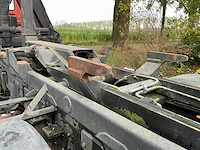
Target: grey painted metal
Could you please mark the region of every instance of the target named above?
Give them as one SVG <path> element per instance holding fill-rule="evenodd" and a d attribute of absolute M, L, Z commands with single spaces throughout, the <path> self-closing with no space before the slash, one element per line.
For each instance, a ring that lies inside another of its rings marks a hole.
<path fill-rule="evenodd" d="M 25 120 L 37 117 L 42 115 L 51 113 L 57 110 L 56 109 L 54 106 L 51 106 L 35 110 L 34 112 L 34 110 L 45 94 L 48 89 L 47 88 L 46 84 L 44 84 L 42 88 L 40 90 L 36 95 L 34 98 L 30 98 L 24 97 L 22 98 L 12 99 L 5 101 L 0 102 L 0 106 L 12 104 L 17 104 L 21 102 L 29 101 L 29 100 L 33 99 L 21 115 L 14 116 L 13 119 L 21 119 Z"/>
<path fill-rule="evenodd" d="M 81 145 L 84 150 L 93 150 L 93 136 L 86 131 L 84 130 L 82 130 L 81 133 Z"/>
<path fill-rule="evenodd" d="M 147 80 L 143 81 L 131 84 L 125 85 L 118 88 L 124 93 L 130 93 L 130 91 L 136 88 L 141 87 L 141 86 L 146 87 L 146 85 L 154 83 L 153 82 L 153 80 Z"/>
<path fill-rule="evenodd" d="M 4 101 L 0 101 L 0 106 L 8 105 L 13 104 L 24 102 L 29 101 L 33 99 L 33 97 L 23 97 L 21 98 L 11 99 Z"/>
<path fill-rule="evenodd" d="M 195 86 L 193 86 L 189 84 L 187 84 L 187 81 L 185 83 L 182 78 L 181 80 L 182 80 L 181 82 L 179 79 L 175 80 L 174 80 L 176 77 L 175 77 L 171 79 L 172 78 L 160 78 L 159 80 L 163 86 L 165 86 L 172 89 L 178 89 L 178 90 L 187 94 L 192 95 L 198 97 L 200 97 L 199 90 L 200 92 L 200 88 Z M 195 74 L 197 75 L 190 75 L 188 76 L 192 77 L 192 80 L 195 80 L 199 78 L 198 76 L 200 76 L 199 74 Z M 198 84 L 199 81 L 195 82 L 192 84 Z M 181 78 L 182 77 L 185 75 L 180 75 Z M 188 78 L 187 78 L 184 80 L 188 80 Z M 193 78 L 195 76 L 196 77 L 198 78 Z M 180 76 L 177 76 L 178 79 L 179 77 Z"/>
<path fill-rule="evenodd" d="M 180 83 L 191 86 L 198 88 L 199 88 L 200 91 L 200 75 L 198 74 L 182 74 L 184 75 L 180 75 L 173 77 L 171 77 L 170 80 L 175 81 L 179 83 Z"/>
<path fill-rule="evenodd" d="M 37 39 L 48 41 L 60 43 L 60 37 L 59 33 L 55 31 L 49 19 L 41 0 L 18 0 L 14 3 L 18 3 L 20 7 L 21 11 L 21 24 L 22 28 L 16 28 L 17 26 L 17 21 L 16 16 L 11 16 L 9 15 L 8 6 L 9 1 L 5 0 L 1 0 L 0 7 L 0 34 L 1 38 L 0 39 L 0 47 L 12 47 L 10 46 L 17 47 L 24 46 L 26 40 L 39 40 Z"/>
<path fill-rule="evenodd" d="M 32 48 L 29 50 L 24 50 L 28 53 L 32 53 L 34 50 L 35 56 L 46 69 L 48 67 L 46 66 L 53 65 L 60 65 L 58 66 L 62 65 L 56 56 L 50 51 L 48 47 L 44 46 L 31 45 L 30 47 Z"/>
<path fill-rule="evenodd" d="M 41 99 L 45 94 L 48 89 L 47 88 L 46 84 L 43 85 L 43 86 L 34 98 L 31 102 L 27 107 L 24 112 L 25 113 L 27 113 L 33 111 L 37 105 L 41 100 Z"/>
<path fill-rule="evenodd" d="M 50 47 L 47 48 L 63 63 L 67 69 L 68 67 L 68 61 L 67 63 L 66 59 L 64 59 L 57 51 L 56 52 L 54 48 Z"/>
<path fill-rule="evenodd" d="M 103 142 L 106 143 L 110 143 L 111 147 L 110 148 L 114 150 L 128 150 L 128 148 L 122 143 L 121 143 L 118 141 L 116 139 L 105 132 L 101 132 L 103 133 L 99 133 L 95 136 Z"/>
<path fill-rule="evenodd" d="M 10 27 L 6 27 L 8 28 L 0 26 L 0 32 L 8 32 L 17 33 L 21 33 L 24 29 L 23 28 L 13 27 L 14 26 Z M 47 28 L 34 28 L 34 31 L 43 33 L 44 32 L 45 33 L 46 31 L 47 33 L 49 29 Z"/>
<path fill-rule="evenodd" d="M 33 111 L 27 112 L 25 112 L 20 115 L 19 115 L 15 117 L 23 120 L 25 120 L 37 117 L 44 115 L 47 115 L 48 114 L 56 111 L 56 108 L 54 106 L 51 106 L 47 107 Z"/>
<path fill-rule="evenodd" d="M 3 150 L 51 150 L 47 143 L 46 142 L 42 137 L 31 125 L 26 122 L 22 120 L 9 119 L 5 119 L 0 121 L 0 149 Z"/>
<path fill-rule="evenodd" d="M 53 29 L 53 27 L 49 18 L 46 12 L 42 2 L 41 0 L 34 0 L 33 3 L 33 7 L 35 18 L 37 28 L 38 27 L 49 28 Z"/>
<path fill-rule="evenodd" d="M 33 0 L 21 0 L 21 12 L 23 17 L 22 18 L 21 25 L 23 29 L 22 31 L 22 35 L 36 35 L 36 32 L 34 30 L 35 27 L 34 22 L 33 5 Z"/>
<path fill-rule="evenodd" d="M 141 66 L 141 67 L 136 70 L 136 72 L 141 74 L 148 75 L 157 76 L 160 70 L 160 66 L 165 62 L 167 61 L 174 62 L 180 62 L 187 61 L 188 59 L 188 57 L 184 55 L 178 54 L 163 53 L 159 52 L 148 52 L 147 55 L 147 62 Z"/>
<path fill-rule="evenodd" d="M 48 107 L 42 108 L 34 111 L 26 112 L 23 113 L 19 115 L 14 116 L 10 118 L 5 119 L 7 120 L 13 120 L 17 119 L 26 120 L 30 119 L 44 115 L 47 115 L 56 111 L 57 110 L 54 106 L 50 106 Z"/>
<path fill-rule="evenodd" d="M 64 134 L 64 130 L 56 124 L 51 124 L 53 125 L 49 125 L 43 128 L 42 129 L 42 130 L 48 138 L 49 139 L 56 138 L 63 134 Z"/>
<path fill-rule="evenodd" d="M 27 44 L 30 45 L 28 44 L 33 45 L 44 46 L 56 48 L 54 49 L 61 51 L 66 51 L 66 50 L 72 53 L 74 50 L 88 50 L 88 48 L 76 47 L 78 46 L 65 45 L 57 43 L 53 43 L 44 41 L 26 41 Z"/>
<path fill-rule="evenodd" d="M 76 46 L 69 45 L 65 45 L 57 43 L 53 43 L 44 41 L 26 41 L 27 45 L 33 45 L 42 46 L 51 47 L 59 53 L 64 59 L 68 60 L 69 55 L 70 56 L 74 56 L 77 52 L 87 52 L 91 51 L 92 59 L 98 62 L 101 62 L 100 59 L 99 59 L 94 51 L 90 49 Z M 91 59 L 90 57 L 89 59 Z"/>
<path fill-rule="evenodd" d="M 76 120 L 96 136 L 97 139 L 101 140 L 105 146 L 112 148 L 113 147 L 113 143 L 121 145 L 125 145 L 127 149 L 183 149 L 183 148 L 148 130 L 132 122 L 108 109 L 85 97 L 76 93 L 49 79 L 35 72 L 29 72 L 29 83 L 30 88 L 41 88 L 44 83 L 46 83 L 49 92 L 55 99 L 60 109 L 65 112 L 65 107 L 63 104 L 63 97 L 68 96 L 72 103 L 72 107 L 71 111 L 68 115 Z M 104 134 L 103 138 L 98 136 Z M 104 140 L 108 138 L 110 140 Z"/>
<path fill-rule="evenodd" d="M 148 103 L 146 103 L 139 99 L 130 95 L 125 94 L 113 89 L 114 88 L 106 88 L 102 90 L 102 101 L 105 105 L 110 107 L 113 108 L 121 108 L 123 110 L 127 110 L 133 113 L 134 114 L 136 114 L 144 119 L 146 126 L 152 131 L 172 141 L 189 149 L 199 149 L 200 147 L 200 133 L 199 135 L 200 127 L 200 123 L 173 112 L 153 105 Z"/>

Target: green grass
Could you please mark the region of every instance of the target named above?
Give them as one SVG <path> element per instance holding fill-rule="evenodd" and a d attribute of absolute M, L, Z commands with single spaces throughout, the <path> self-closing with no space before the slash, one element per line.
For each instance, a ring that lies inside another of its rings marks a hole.
<path fill-rule="evenodd" d="M 112 44 L 112 38 L 111 40 L 112 35 L 112 31 L 108 29 L 96 29 L 78 28 L 73 28 L 59 27 L 55 27 L 55 30 L 60 33 L 63 45 L 64 44 L 68 44 L 85 45 L 105 45 Z"/>
<path fill-rule="evenodd" d="M 104 29 L 84 28 L 71 27 L 67 27 L 57 26 L 59 27 L 55 27 L 55 30 L 60 33 L 60 34 L 62 41 L 63 44 L 67 44 L 84 45 L 112 45 L 112 30 L 110 29 Z M 128 40 L 129 43 L 142 43 L 147 42 L 150 40 L 154 40 L 156 37 L 156 33 L 153 31 L 150 32 L 142 31 L 131 30 L 129 33 Z"/>

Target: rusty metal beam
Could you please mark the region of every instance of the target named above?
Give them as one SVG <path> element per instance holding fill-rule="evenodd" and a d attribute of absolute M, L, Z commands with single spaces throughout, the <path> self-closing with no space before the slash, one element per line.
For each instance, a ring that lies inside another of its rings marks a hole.
<path fill-rule="evenodd" d="M 80 79 L 87 79 L 89 81 L 91 79 L 90 76 L 113 76 L 112 67 L 111 67 L 108 65 L 83 58 L 74 56 L 70 56 L 68 59 L 68 74 L 73 77 Z"/>

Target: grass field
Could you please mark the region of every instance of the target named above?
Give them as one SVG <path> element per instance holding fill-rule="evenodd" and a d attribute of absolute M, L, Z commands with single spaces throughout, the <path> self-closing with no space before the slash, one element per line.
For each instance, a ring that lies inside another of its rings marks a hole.
<path fill-rule="evenodd" d="M 108 29 L 104 30 L 100 29 L 96 29 L 82 28 L 73 28 L 59 27 L 55 27 L 56 31 L 58 31 L 60 33 L 63 45 L 64 44 L 69 44 L 86 45 L 107 45 L 112 43 L 111 39 L 112 35 L 112 31 Z"/>
<path fill-rule="evenodd" d="M 103 29 L 85 28 L 79 28 L 69 27 L 71 28 L 66 27 L 58 26 L 60 27 L 55 27 L 55 30 L 60 33 L 62 41 L 63 44 L 67 44 L 86 45 L 112 45 L 112 30 L 110 29 Z M 131 30 L 129 34 L 129 43 L 142 43 L 150 41 L 156 39 L 157 35 L 160 35 L 154 31 L 147 31 L 139 30 L 141 31 L 135 30 Z"/>

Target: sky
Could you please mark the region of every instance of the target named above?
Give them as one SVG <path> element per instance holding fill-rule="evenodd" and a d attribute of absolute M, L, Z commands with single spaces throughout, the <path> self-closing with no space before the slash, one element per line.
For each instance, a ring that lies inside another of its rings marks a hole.
<path fill-rule="evenodd" d="M 113 16 L 114 4 L 115 0 L 42 0 L 48 15 L 50 19 L 53 24 L 60 23 L 82 22 L 94 21 L 107 20 L 112 20 Z M 172 8 L 168 8 L 167 11 L 167 16 L 175 16 L 177 15 Z"/>
<path fill-rule="evenodd" d="M 57 22 L 65 22 L 69 23 L 74 22 L 84 22 L 93 21 L 106 20 L 110 20 L 113 18 L 114 0 L 42 0 L 48 15 L 53 24 L 54 24 Z"/>

